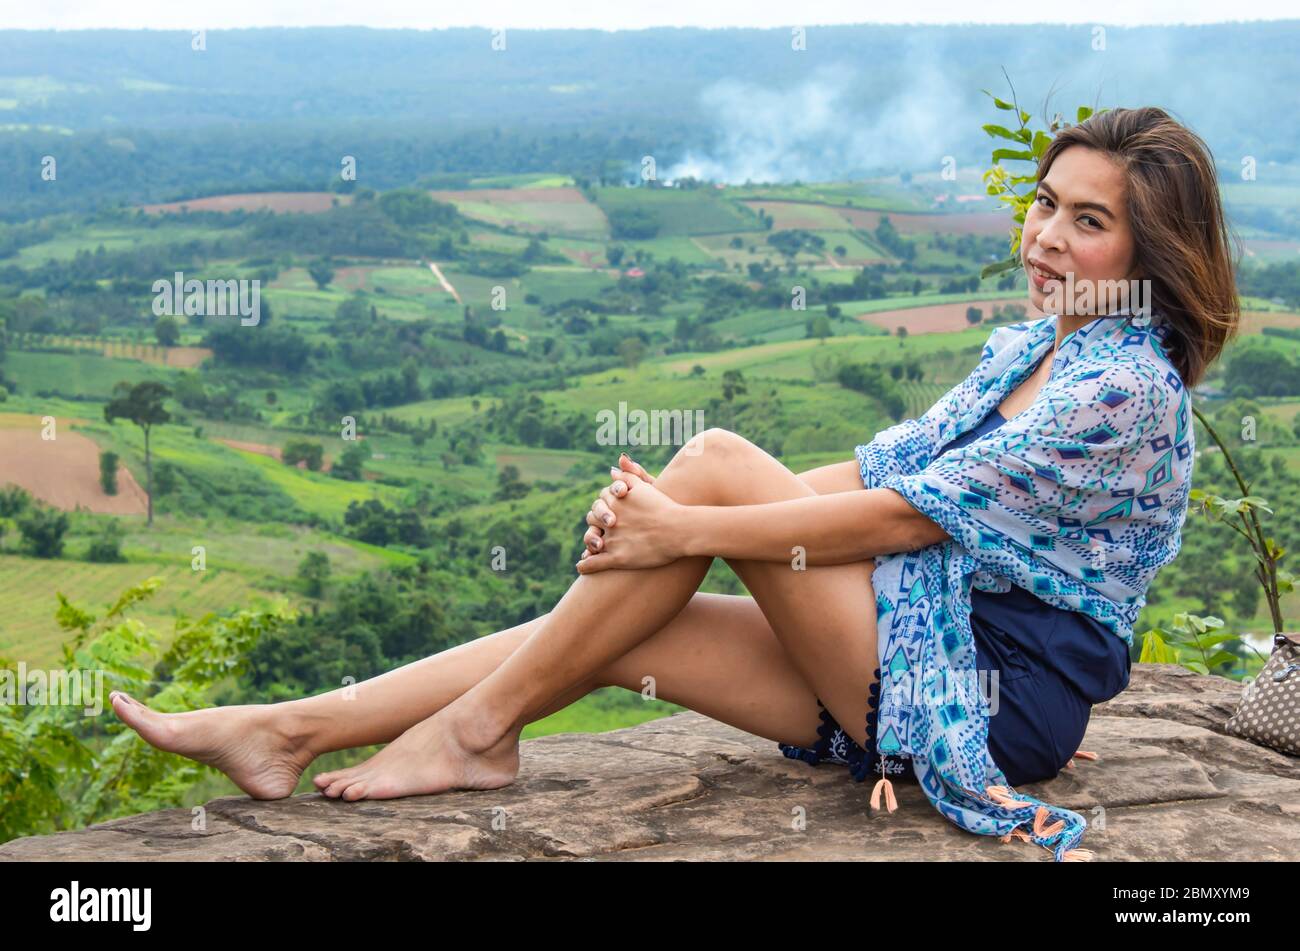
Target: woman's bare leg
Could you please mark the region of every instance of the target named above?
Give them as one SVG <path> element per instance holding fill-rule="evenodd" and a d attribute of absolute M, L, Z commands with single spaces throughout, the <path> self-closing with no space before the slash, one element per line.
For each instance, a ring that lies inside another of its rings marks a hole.
<path fill-rule="evenodd" d="M 119 696 L 113 705 L 120 716 L 154 745 L 217 766 L 254 799 L 275 799 L 291 795 L 304 768 L 320 752 L 380 742 L 421 720 L 492 672 L 544 617 L 492 634 L 363 682 L 352 700 L 341 699 L 339 690 L 300 701 L 263 705 L 232 706 L 164 715 Z M 657 698 L 686 706 L 751 733 L 782 742 L 808 746 L 817 740 L 814 694 L 796 670 L 756 603 L 749 597 L 698 593 L 668 625 L 588 682 L 549 703 L 538 719 L 565 707 L 598 686 L 617 685 L 640 693 L 647 671 L 657 677 Z M 335 727 L 318 735 L 334 737 L 323 748 L 311 749 L 302 743 L 310 730 L 280 712 L 291 704 L 322 701 L 321 720 L 313 730 L 331 722 Z M 459 651 L 460 657 L 436 670 L 433 661 Z M 385 691 L 360 690 L 387 678 Z"/>
<path fill-rule="evenodd" d="M 491 788 L 511 782 L 518 768 L 518 734 L 546 705 L 607 667 L 663 626 L 665 612 L 691 594 L 676 587 L 686 581 L 694 588 L 707 568 L 707 558 L 690 558 L 654 569 L 612 570 L 580 578 L 532 636 L 498 668 L 446 708 L 410 730 L 364 764 L 317 776 L 317 785 L 329 796 L 387 798 L 455 788 Z M 736 563 L 739 572 L 748 574 L 756 599 L 802 675 L 856 740 L 865 743 L 866 698 L 876 664 L 874 596 L 870 582 L 872 561 L 801 569 L 781 563 Z M 752 504 L 816 494 L 815 490 L 759 448 L 725 430 L 709 430 L 703 453 L 678 453 L 655 484 L 683 504 Z M 703 562 L 695 579 L 673 570 L 691 562 Z"/>
<path fill-rule="evenodd" d="M 542 626 L 547 615 L 466 643 L 350 687 L 293 702 L 217 708 L 180 714 L 158 714 L 120 696 L 113 702 L 117 714 L 154 745 L 217 765 L 255 798 L 278 798 L 291 793 L 303 769 L 321 752 L 387 742 L 439 710 L 486 677 Z M 616 684 L 640 691 L 645 671 L 654 671 L 660 696 L 756 734 L 806 746 L 817 738 L 814 696 L 782 649 L 753 601 L 744 597 L 728 612 L 700 608 L 721 596 L 696 594 L 688 607 L 667 626 L 596 677 L 553 698 L 532 719 L 538 719 L 565 707 L 597 686 Z M 801 473 L 800 478 L 815 492 L 849 491 L 860 486 L 856 463 L 849 461 Z M 714 670 L 747 688 L 739 692 L 722 691 Z M 672 662 L 680 653 L 690 662 L 686 669 Z M 717 655 L 718 665 L 703 664 L 704 655 Z"/>

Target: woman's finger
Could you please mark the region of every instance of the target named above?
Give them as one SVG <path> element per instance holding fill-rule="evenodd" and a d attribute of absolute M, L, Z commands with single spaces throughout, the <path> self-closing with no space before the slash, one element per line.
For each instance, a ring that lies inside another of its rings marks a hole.
<path fill-rule="evenodd" d="M 632 472 L 644 480 L 648 483 L 653 484 L 655 480 L 641 465 L 630 458 L 626 453 L 621 453 L 619 460 L 619 465 L 622 469 Z"/>
<path fill-rule="evenodd" d="M 587 524 L 603 534 L 604 529 L 604 525 L 600 518 L 595 512 L 593 506 L 593 510 L 589 510 L 585 518 Z"/>
<path fill-rule="evenodd" d="M 591 510 L 597 520 L 596 524 L 600 527 L 607 528 L 613 525 L 615 520 L 613 511 L 603 498 L 598 498 L 593 505 Z"/>
<path fill-rule="evenodd" d="M 612 556 L 607 552 L 591 555 L 584 551 L 583 555 L 576 564 L 575 567 L 579 574 L 592 574 L 610 567 L 617 567 Z"/>
<path fill-rule="evenodd" d="M 599 529 L 593 527 L 588 529 L 584 536 L 584 546 L 589 550 L 593 552 L 601 551 L 604 543 Z"/>

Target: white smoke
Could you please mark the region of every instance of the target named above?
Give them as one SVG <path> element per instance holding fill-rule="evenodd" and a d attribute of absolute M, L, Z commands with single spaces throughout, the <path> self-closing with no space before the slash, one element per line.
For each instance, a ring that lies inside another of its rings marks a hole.
<path fill-rule="evenodd" d="M 791 88 L 777 88 L 729 79 L 714 84 L 701 93 L 701 106 L 717 122 L 717 145 L 705 153 L 690 152 L 662 175 L 668 180 L 690 177 L 728 183 L 842 180 L 868 174 L 887 174 L 910 168 L 937 169 L 944 155 L 960 155 L 980 133 L 978 116 L 961 104 L 970 101 L 938 64 L 943 54 L 917 43 L 901 59 L 907 66 L 890 87 L 864 90 L 860 70 L 845 63 L 823 64 L 808 79 Z M 868 112 L 848 100 L 873 100 L 876 106 Z"/>

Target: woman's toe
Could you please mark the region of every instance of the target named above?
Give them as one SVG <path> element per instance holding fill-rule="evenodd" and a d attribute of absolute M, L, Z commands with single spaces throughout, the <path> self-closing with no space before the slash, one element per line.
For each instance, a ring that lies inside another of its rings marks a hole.
<path fill-rule="evenodd" d="M 323 791 L 324 794 L 332 798 L 336 798 L 346 789 L 350 782 L 347 778 L 340 777 L 333 780 Z"/>

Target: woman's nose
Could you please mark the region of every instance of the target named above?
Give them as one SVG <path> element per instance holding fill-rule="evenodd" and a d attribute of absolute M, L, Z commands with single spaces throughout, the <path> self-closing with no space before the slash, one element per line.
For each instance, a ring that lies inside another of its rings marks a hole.
<path fill-rule="evenodd" d="M 1036 243 L 1043 248 L 1059 252 L 1064 249 L 1057 234 L 1056 218 L 1053 217 L 1042 223 L 1036 236 Z"/>

